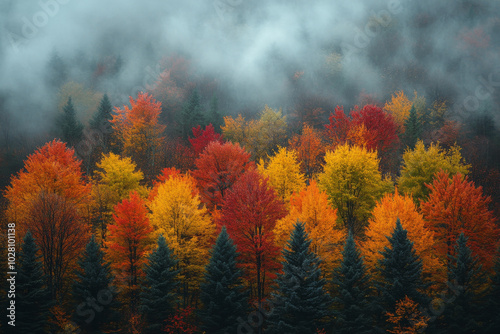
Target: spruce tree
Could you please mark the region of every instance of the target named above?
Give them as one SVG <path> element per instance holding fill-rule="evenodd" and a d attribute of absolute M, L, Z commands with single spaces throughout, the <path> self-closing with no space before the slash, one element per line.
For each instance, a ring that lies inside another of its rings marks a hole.
<path fill-rule="evenodd" d="M 491 284 L 488 290 L 486 308 L 484 314 L 485 314 L 486 332 L 491 334 L 495 333 L 500 333 L 500 248 L 497 252 L 497 256 L 494 268 L 494 273 L 491 279 Z"/>
<path fill-rule="evenodd" d="M 205 121 L 201 111 L 201 106 L 200 97 L 198 91 L 195 89 L 190 96 L 188 100 L 185 104 L 182 110 L 180 115 L 181 117 L 180 121 L 181 129 L 181 134 L 184 139 L 187 139 L 193 128 L 197 125 L 203 126 L 205 123 Z"/>
<path fill-rule="evenodd" d="M 272 294 L 272 303 L 274 307 L 270 315 L 269 333 L 282 333 L 313 334 L 318 329 L 325 327 L 326 321 L 330 314 L 329 308 L 331 304 L 331 298 L 325 290 L 325 281 L 321 276 L 319 265 L 320 260 L 310 249 L 311 242 L 302 223 L 297 222 L 292 233 L 291 237 L 282 253 L 284 257 L 283 272 L 278 274 L 276 292 Z"/>
<path fill-rule="evenodd" d="M 238 320 L 239 317 L 244 318 L 247 310 L 248 298 L 247 293 L 243 291 L 242 277 L 243 273 L 237 266 L 237 256 L 236 247 L 230 238 L 224 225 L 211 252 L 210 263 L 206 266 L 205 281 L 201 285 L 201 289 L 200 298 L 203 304 L 199 314 L 202 325 L 199 327 L 206 332 L 216 334 L 233 333 L 237 332 Z"/>
<path fill-rule="evenodd" d="M 423 306 L 427 306 L 429 302 L 428 298 L 423 292 L 428 286 L 422 282 L 422 264 L 421 260 L 413 247 L 413 243 L 407 237 L 407 232 L 402 226 L 398 217 L 396 226 L 391 236 L 387 237 L 391 247 L 386 247 L 382 253 L 383 258 L 379 260 L 379 269 L 382 280 L 378 283 L 378 287 L 381 294 L 380 299 L 380 311 L 384 314 L 387 312 L 394 312 L 396 303 L 407 296 L 415 302 Z"/>
<path fill-rule="evenodd" d="M 366 269 L 359 251 L 356 246 L 353 236 L 350 232 L 342 252 L 343 258 L 340 267 L 334 270 L 333 281 L 336 293 L 333 301 L 335 306 L 334 317 L 334 323 L 335 333 L 344 333 L 348 334 L 357 333 L 372 333 L 372 310 L 370 297 L 371 291 L 369 284 L 369 276 L 366 272 Z"/>
<path fill-rule="evenodd" d="M 147 324 L 146 333 L 160 333 L 166 319 L 175 312 L 176 298 L 175 289 L 177 285 L 176 277 L 179 271 L 175 269 L 178 262 L 174 257 L 172 250 L 169 248 L 163 235 L 160 235 L 157 241 L 157 247 L 149 256 L 144 269 L 145 277 L 141 285 L 140 302 L 141 304 L 139 309 L 145 316 Z"/>
<path fill-rule="evenodd" d="M 406 120 L 404 126 L 405 126 L 405 130 L 403 144 L 409 149 L 414 149 L 417 142 L 420 138 L 422 133 L 422 127 L 415 108 L 413 105 L 410 110 L 409 116 Z"/>
<path fill-rule="evenodd" d="M 73 284 L 73 299 L 75 312 L 72 318 L 85 333 L 103 333 L 104 329 L 108 329 L 110 323 L 117 319 L 117 314 L 116 289 L 112 284 L 113 278 L 110 268 L 110 263 L 106 262 L 104 258 L 104 253 L 93 235 L 86 247 L 82 256 L 78 261 L 78 268 L 75 272 L 76 278 Z"/>
<path fill-rule="evenodd" d="M 209 120 L 207 123 L 211 123 L 213 125 L 216 132 L 220 133 L 221 129 L 221 127 L 223 124 L 223 118 L 219 111 L 218 100 L 217 96 L 214 95 L 211 100 L 210 103 L 210 107 L 208 112 Z"/>
<path fill-rule="evenodd" d="M 481 289 L 481 285 L 484 284 L 484 277 L 481 271 L 482 267 L 479 263 L 477 257 L 473 256 L 471 251 L 467 244 L 468 239 L 462 231 L 458 238 L 455 247 L 455 256 L 450 256 L 452 260 L 448 269 L 448 284 L 452 301 L 446 305 L 443 315 L 443 333 L 473 333 L 478 332 L 479 328 L 478 321 L 478 307 L 480 300 L 480 296 L 478 293 Z"/>
<path fill-rule="evenodd" d="M 44 285 L 44 278 L 41 257 L 38 253 L 38 248 L 29 230 L 24 237 L 18 260 L 18 267 L 16 281 L 16 295 L 15 300 L 16 304 L 16 326 L 10 329 L 15 329 L 14 333 L 45 333 L 44 328 L 48 314 L 50 298 L 49 292 Z"/>
<path fill-rule="evenodd" d="M 104 94 L 103 98 L 101 99 L 100 104 L 97 111 L 90 122 L 90 127 L 94 129 L 102 129 L 105 125 L 108 129 L 108 124 L 112 117 L 112 107 L 111 103 L 107 94 Z"/>
<path fill-rule="evenodd" d="M 81 139 L 83 134 L 83 125 L 77 120 L 75 110 L 70 96 L 67 102 L 63 109 L 63 114 L 60 115 L 57 122 L 61 133 L 62 139 L 64 141 L 70 146 L 76 146 Z"/>

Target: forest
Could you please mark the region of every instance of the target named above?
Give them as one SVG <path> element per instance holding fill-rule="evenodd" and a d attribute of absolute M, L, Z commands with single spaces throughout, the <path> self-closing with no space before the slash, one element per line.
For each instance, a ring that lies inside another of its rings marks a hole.
<path fill-rule="evenodd" d="M 27 4 L 8 0 L 0 5 L 3 28 L 0 37 L 0 146 L 0 277 L 1 333 L 204 333 L 208 334 L 251 333 L 500 333 L 500 37 L 500 3 L 493 1 L 364 1 L 360 7 L 334 4 L 327 0 L 250 2 L 235 0 L 191 1 L 139 6 L 112 0 L 116 17 L 109 17 L 109 10 L 92 1 L 84 3 L 56 0 Z M 128 27 L 121 20 L 135 16 Z"/>

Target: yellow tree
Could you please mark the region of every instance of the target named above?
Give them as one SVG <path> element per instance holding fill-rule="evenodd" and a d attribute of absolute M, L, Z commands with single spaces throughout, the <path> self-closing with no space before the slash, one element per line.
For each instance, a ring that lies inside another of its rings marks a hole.
<path fill-rule="evenodd" d="M 393 186 L 391 181 L 383 178 L 379 168 L 379 161 L 376 151 L 369 151 L 364 148 L 345 144 L 337 147 L 334 152 L 330 151 L 326 153 L 324 171 L 319 176 L 319 181 L 320 187 L 326 191 L 330 202 L 338 211 L 339 218 L 347 229 L 354 235 L 358 235 L 362 230 L 377 200 L 382 197 L 385 192 L 391 191 Z"/>
<path fill-rule="evenodd" d="M 290 213 L 285 217 L 277 222 L 274 231 L 276 243 L 279 248 L 283 248 L 288 240 L 296 222 L 299 221 L 305 224 L 305 228 L 312 241 L 311 246 L 311 250 L 322 259 L 321 267 L 322 273 L 325 277 L 330 277 L 334 263 L 340 260 L 339 257 L 346 235 L 345 229 L 338 226 L 337 219 L 337 210 L 331 208 L 328 202 L 328 198 L 327 194 L 319 189 L 316 181 L 311 180 L 309 186 L 299 192 L 292 195 L 290 199 Z"/>
<path fill-rule="evenodd" d="M 414 200 L 418 203 L 427 198 L 429 194 L 429 190 L 425 184 L 431 184 L 435 174 L 441 170 L 448 172 L 451 176 L 459 173 L 463 175 L 467 174 L 470 166 L 465 164 L 461 155 L 459 146 L 454 146 L 447 150 L 443 149 L 437 144 L 432 144 L 426 149 L 422 141 L 418 141 L 413 150 L 406 150 L 403 156 L 403 164 L 400 176 L 398 180 L 398 186 L 401 191 L 412 195 Z"/>
<path fill-rule="evenodd" d="M 386 312 L 387 321 L 392 328 L 387 330 L 387 332 L 397 334 L 413 334 L 422 333 L 425 329 L 430 318 L 421 312 L 419 308 L 419 304 L 415 302 L 407 296 L 396 303 L 396 309 L 394 313 Z"/>
<path fill-rule="evenodd" d="M 412 103 L 404 93 L 402 90 L 401 91 L 397 91 L 392 96 L 391 100 L 387 102 L 384 106 L 385 110 L 392 114 L 400 130 L 400 131 L 404 133 L 404 126 L 405 122 L 409 115 L 411 107 L 412 107 Z"/>
<path fill-rule="evenodd" d="M 289 140 L 289 147 L 297 152 L 297 156 L 300 163 L 301 170 L 305 175 L 306 177 L 311 178 L 320 171 L 325 151 L 325 147 L 318 132 L 312 127 L 306 124 L 305 124 L 302 130 L 302 135 L 296 135 Z"/>
<path fill-rule="evenodd" d="M 407 195 L 400 195 L 397 191 L 393 194 L 386 194 L 377 204 L 373 210 L 369 223 L 365 233 L 366 238 L 361 247 L 365 262 L 372 273 L 375 273 L 377 261 L 383 257 L 379 252 L 390 246 L 387 237 L 391 235 L 396 225 L 397 218 L 399 218 L 403 228 L 407 231 L 408 237 L 414 244 L 414 249 L 422 261 L 424 279 L 430 280 L 445 272 L 444 264 L 439 261 L 437 255 L 434 250 L 435 244 L 434 234 L 431 229 L 427 228 L 422 215 L 418 210 L 412 198 Z"/>
<path fill-rule="evenodd" d="M 210 241 L 214 238 L 215 227 L 196 193 L 195 186 L 192 178 L 174 174 L 157 187 L 157 194 L 149 205 L 151 212 L 151 220 L 156 236 L 163 235 L 179 260 L 180 277 L 182 282 L 182 293 L 185 307 L 189 302 L 191 297 L 193 297 L 203 277 L 204 268 L 208 261 L 209 255 Z"/>
<path fill-rule="evenodd" d="M 305 179 L 300 170 L 300 166 L 297 157 L 297 153 L 293 150 L 288 150 L 284 147 L 279 149 L 278 153 L 270 158 L 266 168 L 262 159 L 258 167 L 259 172 L 264 176 L 269 178 L 269 183 L 275 190 L 277 194 L 284 202 L 288 201 L 293 193 L 301 190 L 305 185 Z"/>

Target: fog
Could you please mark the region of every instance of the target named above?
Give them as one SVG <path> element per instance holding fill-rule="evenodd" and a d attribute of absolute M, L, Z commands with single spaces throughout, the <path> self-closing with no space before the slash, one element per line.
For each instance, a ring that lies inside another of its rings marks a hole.
<path fill-rule="evenodd" d="M 286 115 L 295 109 L 298 95 L 318 98 L 332 110 L 338 104 L 349 108 L 356 104 L 361 93 L 370 94 L 383 104 L 397 90 L 403 89 L 407 95 L 413 96 L 413 90 L 426 97 L 429 104 L 436 100 L 447 100 L 453 117 L 463 118 L 473 113 L 490 112 L 498 122 L 500 75 L 499 53 L 500 41 L 499 1 L 442 0 L 438 1 L 380 0 L 348 1 L 314 0 L 305 1 L 223 0 L 143 1 L 49 0 L 31 1 L 1 0 L 0 6 L 0 130 L 5 134 L 40 135 L 50 130 L 58 107 L 59 89 L 46 83 L 51 74 L 48 64 L 56 53 L 67 66 L 66 80 L 75 82 L 96 93 L 108 93 L 114 105 L 123 105 L 140 90 L 147 90 L 154 84 L 167 59 L 174 55 L 189 60 L 192 78 L 207 78 L 217 83 L 212 93 L 222 97 L 221 106 L 225 114 L 257 112 L 265 103 L 274 108 L 282 107 Z M 116 73 L 93 79 L 97 64 L 110 63 L 116 68 Z"/>

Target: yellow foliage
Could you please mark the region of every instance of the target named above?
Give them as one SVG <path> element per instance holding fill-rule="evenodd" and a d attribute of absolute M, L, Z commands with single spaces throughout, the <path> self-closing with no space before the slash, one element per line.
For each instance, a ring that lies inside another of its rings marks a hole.
<path fill-rule="evenodd" d="M 258 167 L 259 172 L 264 176 L 269 178 L 269 183 L 275 190 L 279 197 L 280 197 L 286 202 L 294 192 L 299 192 L 305 185 L 305 179 L 303 174 L 301 173 L 296 151 L 292 150 L 288 150 L 285 148 L 279 148 L 278 154 L 270 158 L 266 168 L 262 160 Z"/>
<path fill-rule="evenodd" d="M 386 102 L 384 109 L 393 115 L 395 120 L 398 125 L 400 129 L 404 131 L 404 124 L 406 120 L 409 116 L 410 110 L 412 106 L 412 102 L 408 99 L 402 90 L 395 92 L 395 95 L 392 95 L 392 98 L 390 102 Z"/>
<path fill-rule="evenodd" d="M 419 305 L 407 296 L 396 303 L 396 309 L 394 313 L 387 312 L 388 322 L 392 325 L 392 329 L 388 329 L 388 333 L 401 334 L 413 334 L 422 333 L 425 329 L 430 318 L 422 313 L 419 308 Z"/>

